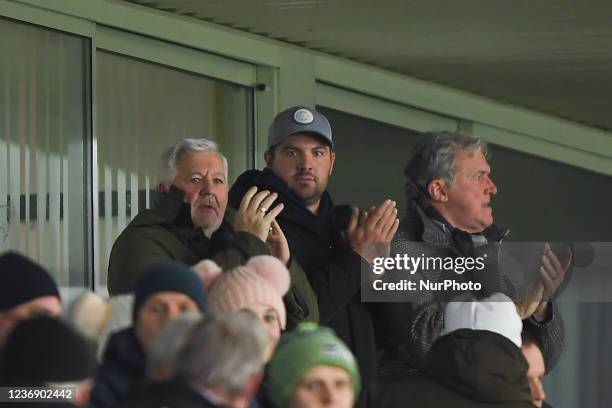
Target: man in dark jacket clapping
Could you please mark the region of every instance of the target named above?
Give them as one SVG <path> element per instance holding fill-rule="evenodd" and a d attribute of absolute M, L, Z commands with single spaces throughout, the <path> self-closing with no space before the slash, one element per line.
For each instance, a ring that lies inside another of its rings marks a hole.
<path fill-rule="evenodd" d="M 488 147 L 483 139 L 456 132 L 424 133 L 413 151 L 405 171 L 407 192 L 410 198 L 409 210 L 392 242 L 392 253 L 415 257 L 458 259 L 487 259 L 487 267 L 479 274 L 477 270 L 463 271 L 434 266 L 419 269 L 413 277 L 421 282 L 439 282 L 452 279 L 458 282 L 482 282 L 482 290 L 423 290 L 411 292 L 404 302 L 376 304 L 377 332 L 384 354 L 381 365 L 388 375 L 414 370 L 421 365 L 425 356 L 444 328 L 443 309 L 448 301 L 470 300 L 502 291 L 516 300 L 521 292 L 521 282 L 540 281 L 543 286 L 543 295 L 529 299 L 539 302 L 535 312 L 523 320 L 523 330 L 534 338 L 541 347 L 547 370 L 552 369 L 560 357 L 564 341 L 564 328 L 560 313 L 552 302 L 552 297 L 562 284 L 571 259 L 570 253 L 556 255 L 548 245 L 544 246 L 531 267 L 522 267 L 519 259 L 507 250 L 512 246 L 504 241 L 510 231 L 495 225 L 493 218 L 492 200 L 497 193 L 497 187 L 491 178 L 491 169 L 487 161 Z"/>
<path fill-rule="evenodd" d="M 241 209 L 240 200 L 255 195 L 257 190 L 278 193 L 278 200 L 285 207 L 276 219 L 288 241 L 292 263 L 299 263 L 317 295 L 321 324 L 331 327 L 350 348 L 358 361 L 365 386 L 373 378 L 376 361 L 374 335 L 369 310 L 360 300 L 361 276 L 360 268 L 363 262 L 371 262 L 374 257 L 384 255 L 377 253 L 375 243 L 389 243 L 399 224 L 394 202 L 386 200 L 368 215 L 359 213 L 357 208 L 342 212 L 345 207 L 335 207 L 326 188 L 333 169 L 335 154 L 330 125 L 325 116 L 313 109 L 297 106 L 286 110 L 277 115 L 270 128 L 267 149 L 265 156 L 267 166 L 263 171 L 253 170 L 243 173 L 237 180 L 230 191 L 229 205 L 237 209 Z M 258 211 L 265 213 L 273 210 L 265 205 L 260 205 Z"/>

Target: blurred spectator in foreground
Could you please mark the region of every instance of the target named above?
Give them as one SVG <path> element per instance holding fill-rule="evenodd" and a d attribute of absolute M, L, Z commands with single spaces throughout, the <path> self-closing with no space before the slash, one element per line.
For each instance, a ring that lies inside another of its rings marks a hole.
<path fill-rule="evenodd" d="M 161 381 L 170 379 L 175 375 L 176 358 L 178 353 L 184 345 L 189 333 L 196 323 L 200 320 L 201 316 L 195 313 L 185 313 L 179 317 L 168 321 L 154 338 L 150 348 L 147 360 L 147 377 L 154 381 Z"/>
<path fill-rule="evenodd" d="M 153 339 L 167 321 L 178 317 L 186 312 L 201 312 L 205 310 L 204 289 L 200 280 L 186 265 L 171 260 L 153 267 L 146 272 L 136 285 L 132 317 L 134 325 L 112 335 L 107 344 L 101 365 L 97 371 L 92 396 L 92 400 L 97 408 L 114 407 L 123 399 L 131 388 L 145 378 L 146 370 L 146 358 Z"/>
<path fill-rule="evenodd" d="M 269 364 L 267 373 L 270 390 L 270 396 L 275 405 L 280 408 L 321 407 L 349 408 L 353 406 L 356 399 L 359 394 L 361 383 L 357 362 L 347 346 L 328 328 L 320 327 L 313 323 L 303 323 L 293 331 L 284 335 L 278 345 L 275 353 Z"/>
<path fill-rule="evenodd" d="M 518 408 L 533 408 L 531 395 L 527 377 L 528 365 L 521 351 L 521 342 L 522 321 L 515 305 L 508 297 L 499 292 L 480 301 L 456 302 L 449 302 L 444 313 L 445 325 L 441 336 L 426 355 L 420 372 L 397 377 L 377 396 L 377 407 L 384 408 L 405 407 L 408 399 L 412 406 L 423 408 L 453 407 L 458 408 L 485 408 L 489 407 Z"/>
<path fill-rule="evenodd" d="M 193 268 L 204 281 L 207 292 L 207 300 L 210 313 L 226 313 L 247 310 L 253 313 L 263 324 L 269 336 L 269 340 L 266 354 L 268 359 L 270 358 L 283 330 L 285 329 L 287 321 L 286 312 L 282 297 L 287 293 L 290 285 L 289 272 L 282 262 L 271 256 L 257 256 L 250 259 L 246 265 L 237 267 L 224 272 L 213 261 L 207 260 L 202 261 Z"/>
<path fill-rule="evenodd" d="M 243 314 L 228 314 L 206 318 L 195 324 L 188 336 L 184 346 L 177 355 L 175 377 L 172 381 L 154 383 L 131 395 L 121 406 L 125 408 L 152 408 L 171 407 L 176 408 L 215 407 L 248 408 L 259 386 L 265 361 L 265 349 L 268 342 L 264 328 L 254 317 Z"/>
<path fill-rule="evenodd" d="M 48 389 L 56 388 L 67 399 L 64 401 L 51 404 L 45 402 L 44 406 L 87 406 L 90 394 L 90 384 L 89 379 L 95 369 L 95 354 L 93 345 L 89 342 L 75 330 L 59 320 L 48 316 L 39 316 L 20 322 L 8 338 L 0 360 L 0 385 L 20 388 L 25 387 L 44 387 Z M 28 403 L 19 403 L 18 406 L 28 406 Z M 33 403 L 29 406 L 41 406 Z"/>
<path fill-rule="evenodd" d="M 25 257 L 15 252 L 6 252 L 0 256 L 0 346 L 18 322 L 42 314 L 53 316 L 59 316 L 62 311 L 62 303 L 56 283 L 46 270 L 36 263 Z"/>

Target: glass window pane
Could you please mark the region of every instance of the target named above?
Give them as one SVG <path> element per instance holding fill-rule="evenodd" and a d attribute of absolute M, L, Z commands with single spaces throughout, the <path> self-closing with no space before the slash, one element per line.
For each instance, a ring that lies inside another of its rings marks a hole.
<path fill-rule="evenodd" d="M 98 282 L 100 291 L 105 292 L 108 261 L 114 240 L 127 224 L 139 211 L 152 205 L 156 186 L 156 174 L 161 153 L 174 143 L 185 137 L 205 137 L 216 141 L 229 161 L 229 175 L 230 181 L 252 165 L 252 91 L 247 88 L 108 52 L 100 51 L 96 54 L 97 95 L 96 126 L 99 200 L 98 239 Z"/>
<path fill-rule="evenodd" d="M 397 202 L 399 214 L 403 214 L 406 208 L 403 175 L 404 168 L 408 157 L 421 132 L 395 126 L 324 107 L 317 107 L 329 120 L 332 127 L 335 148 L 338 154 L 330 181 L 329 190 L 336 204 L 348 204 L 366 209 L 373 205 L 377 205 L 385 199 L 390 198 Z"/>
<path fill-rule="evenodd" d="M 85 171 L 84 142 L 87 136 L 86 115 L 87 102 L 85 96 L 87 84 L 84 62 L 88 54 L 88 42 L 82 38 L 0 18 L 0 135 L 0 250 L 17 250 L 37 260 L 49 269 L 61 287 L 85 286 L 87 282 L 85 219 Z"/>
<path fill-rule="evenodd" d="M 512 229 L 512 240 L 537 241 L 548 240 L 562 242 L 612 241 L 612 214 L 609 207 L 612 200 L 611 177 L 531 155 L 499 146 L 493 146 L 490 161 L 492 172 L 492 177 L 498 188 L 498 192 L 493 202 L 496 222 Z"/>

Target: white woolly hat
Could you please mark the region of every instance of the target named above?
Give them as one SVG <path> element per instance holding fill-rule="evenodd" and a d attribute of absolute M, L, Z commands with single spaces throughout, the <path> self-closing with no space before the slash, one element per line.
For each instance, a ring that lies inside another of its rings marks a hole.
<path fill-rule="evenodd" d="M 462 329 L 483 330 L 491 331 L 507 338 L 520 348 L 522 344 L 521 337 L 522 325 L 522 321 L 518 314 L 514 303 L 509 297 L 501 293 L 495 293 L 489 297 L 477 301 L 455 302 L 449 302 L 446 307 L 444 313 L 444 327 L 442 331 L 442 335 L 448 334 L 456 330 Z"/>
<path fill-rule="evenodd" d="M 287 293 L 290 283 L 289 271 L 281 261 L 274 257 L 266 255 L 253 257 L 244 265 L 223 272 L 217 264 L 210 260 L 201 261 L 192 268 L 204 282 L 206 292 L 208 308 L 212 313 L 233 312 L 248 308 L 248 306 L 258 304 L 272 307 L 278 315 L 283 330 L 286 326 L 286 312 L 282 297 Z"/>
<path fill-rule="evenodd" d="M 110 317 L 111 313 L 110 305 L 103 299 L 94 293 L 89 291 L 84 291 L 72 301 L 64 313 L 66 320 L 82 334 L 89 338 L 97 338 L 103 331 Z"/>

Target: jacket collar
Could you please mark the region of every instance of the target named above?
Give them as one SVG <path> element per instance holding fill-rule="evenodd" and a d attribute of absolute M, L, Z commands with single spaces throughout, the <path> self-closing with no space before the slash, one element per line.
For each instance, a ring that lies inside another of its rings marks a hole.
<path fill-rule="evenodd" d="M 278 193 L 278 198 L 277 202 L 283 203 L 285 207 L 279 216 L 278 219 L 297 223 L 312 231 L 324 237 L 328 237 L 330 233 L 330 226 L 335 224 L 329 220 L 334 218 L 334 207 L 331 197 L 327 191 L 323 193 L 317 214 L 314 214 L 307 208 L 302 200 L 290 190 L 284 181 L 273 173 L 268 167 L 263 170 L 250 170 L 240 175 L 230 190 L 229 197 L 229 206 L 235 208 L 239 208 L 240 202 L 245 193 L 250 187 L 255 186 L 260 190 L 269 190 Z"/>
<path fill-rule="evenodd" d="M 185 192 L 172 184 L 168 192 L 158 194 L 155 200 L 155 205 L 152 210 L 147 210 L 133 219 L 131 225 L 136 226 L 163 225 L 171 229 L 178 235 L 188 241 L 197 240 L 201 238 L 208 240 L 212 243 L 212 251 L 223 248 L 230 244 L 234 240 L 233 219 L 233 213 L 231 208 L 227 207 L 221 225 L 213 233 L 209 239 L 200 228 L 198 228 L 192 223 L 190 205 L 184 202 Z"/>
<path fill-rule="evenodd" d="M 290 207 L 302 212 L 307 216 L 316 217 L 320 214 L 325 214 L 333 208 L 331 197 L 326 190 L 322 195 L 318 213 L 314 214 L 307 209 L 305 203 L 292 191 L 289 188 L 284 181 L 273 173 L 268 167 L 263 170 L 249 170 L 240 175 L 230 190 L 229 195 L 229 205 L 234 208 L 238 208 L 241 200 L 244 195 L 250 187 L 255 186 L 260 190 L 266 189 L 278 193 L 279 197 L 279 202 L 282 202 L 286 207 Z"/>
<path fill-rule="evenodd" d="M 141 345 L 137 338 L 134 327 L 130 326 L 111 335 L 108 341 L 104 354 L 103 361 L 115 364 L 127 371 L 137 376 L 144 375 L 146 366 L 146 357 Z"/>
<path fill-rule="evenodd" d="M 155 206 L 156 210 L 167 223 L 181 227 L 191 228 L 195 228 L 191 218 L 190 204 L 184 202 L 185 192 L 172 184 L 168 192 L 164 193 L 159 193 L 155 201 Z"/>
<path fill-rule="evenodd" d="M 415 238 L 429 243 L 440 244 L 440 243 L 447 244 L 453 239 L 452 227 L 446 220 L 436 221 L 426 213 L 414 199 L 410 203 L 407 217 L 402 222 L 403 226 L 403 230 L 410 230 L 411 235 L 417 235 Z M 493 224 L 480 233 L 486 238 L 488 242 L 499 242 L 505 238 L 509 233 L 509 229 L 500 227 L 495 224 Z M 414 226 L 418 224 L 419 228 Z"/>

